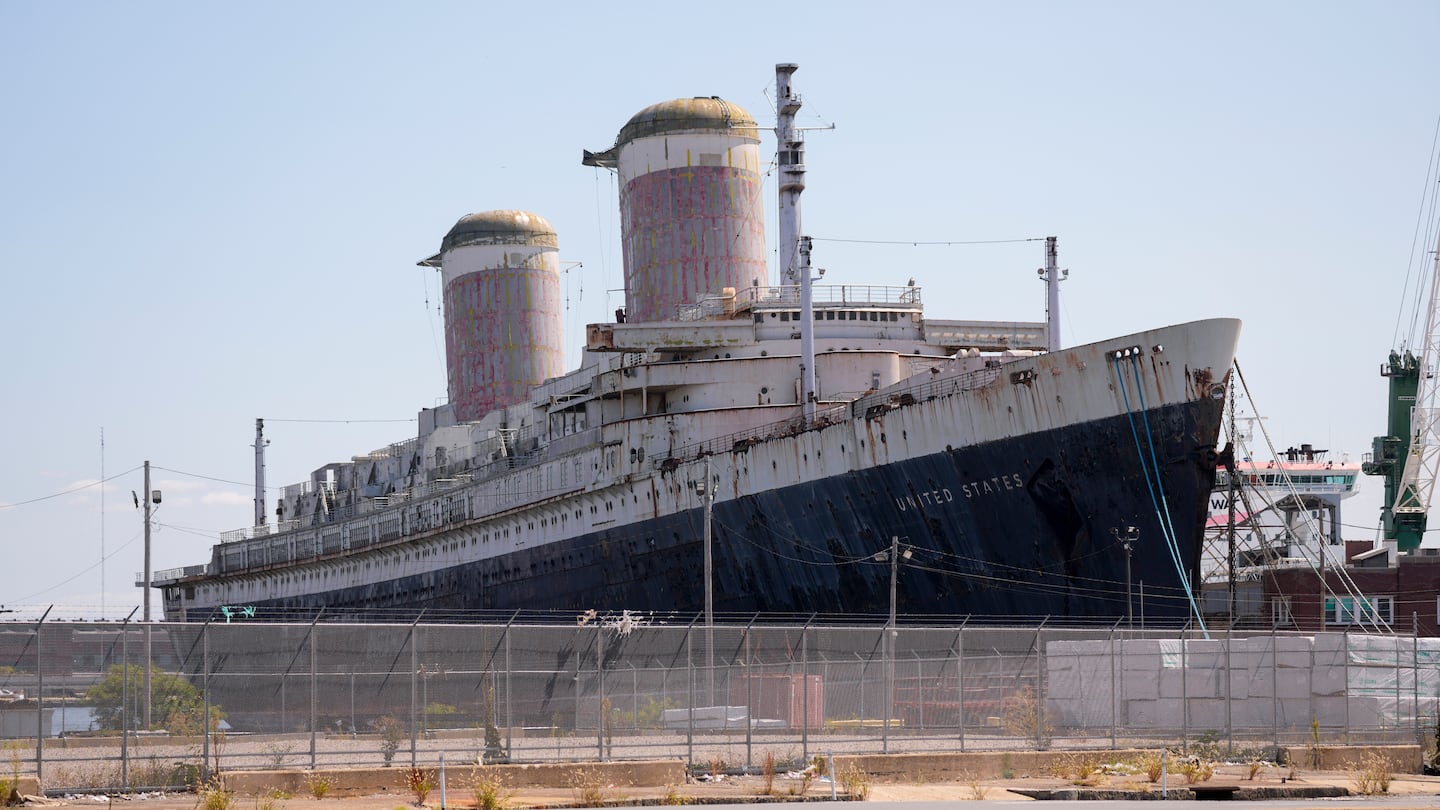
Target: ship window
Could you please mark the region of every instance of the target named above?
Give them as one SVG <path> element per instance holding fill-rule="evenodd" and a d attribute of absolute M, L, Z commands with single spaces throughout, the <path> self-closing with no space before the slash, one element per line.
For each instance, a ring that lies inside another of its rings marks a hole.
<path fill-rule="evenodd" d="M 790 319 L 790 315 L 789 311 L 782 311 L 780 314 L 780 320 L 783 322 L 788 322 Z"/>
<path fill-rule="evenodd" d="M 818 321 L 823 319 L 822 318 L 822 313 L 820 312 L 815 312 L 814 315 L 814 320 Z"/>
<path fill-rule="evenodd" d="M 763 315 L 760 313 L 754 313 L 754 322 L 758 324 L 759 323 L 763 323 Z"/>
<path fill-rule="evenodd" d="M 826 320 L 833 321 L 835 318 L 835 313 L 832 311 L 825 311 L 824 314 Z"/>
<path fill-rule="evenodd" d="M 857 313 L 853 311 L 848 313 L 848 320 L 853 321 L 857 320 Z"/>

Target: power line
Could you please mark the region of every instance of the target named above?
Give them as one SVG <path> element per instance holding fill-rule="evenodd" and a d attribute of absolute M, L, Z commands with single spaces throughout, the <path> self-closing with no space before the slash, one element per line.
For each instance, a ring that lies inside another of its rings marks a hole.
<path fill-rule="evenodd" d="M 363 423 L 397 423 L 416 422 L 417 418 L 389 419 L 358 419 L 336 418 L 332 419 L 316 418 L 268 418 L 264 419 L 268 423 L 280 422 L 285 423 L 323 423 L 340 424 Z"/>
<path fill-rule="evenodd" d="M 36 503 L 83 491 L 119 478 L 134 472 L 141 468 L 137 466 L 123 472 L 66 490 L 39 497 L 7 504 L 0 504 L 0 509 L 12 508 Z"/>
<path fill-rule="evenodd" d="M 956 240 L 944 241 L 890 240 L 878 240 L 812 237 L 813 241 L 862 244 L 902 245 L 919 246 L 954 246 L 1016 243 L 1044 241 L 1044 237 L 1009 239 L 960 241 Z"/>

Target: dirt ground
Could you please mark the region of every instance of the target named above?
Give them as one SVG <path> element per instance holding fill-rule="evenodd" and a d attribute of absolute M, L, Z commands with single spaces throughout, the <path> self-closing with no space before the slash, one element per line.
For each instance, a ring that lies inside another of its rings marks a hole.
<path fill-rule="evenodd" d="M 764 776 L 731 777 L 717 783 L 697 782 L 667 787 L 622 788 L 614 786 L 599 786 L 600 798 L 610 802 L 660 804 L 773 801 L 797 798 L 803 781 L 776 775 L 767 798 Z M 1072 787 L 1072 783 L 1062 778 L 1046 777 L 921 784 L 870 784 L 869 801 L 912 801 L 997 800 L 1033 801 L 1012 790 Z M 273 799 L 269 805 L 253 796 L 235 796 L 229 810 L 331 810 L 340 805 L 349 810 L 403 810 L 416 807 L 441 808 L 440 791 L 432 791 L 421 806 L 413 795 L 397 786 L 396 790 L 367 796 L 329 797 L 317 800 L 307 795 Z M 1348 772 L 1295 770 L 1271 765 L 1263 768 L 1252 782 L 1247 765 L 1225 765 L 1218 768 L 1210 783 L 1243 786 L 1314 786 L 1337 786 L 1356 791 L 1355 775 Z M 140 810 L 216 810 L 212 804 L 207 808 L 195 794 L 170 794 L 135 797 L 78 796 L 44 800 L 43 805 L 64 806 L 129 804 Z M 506 805 L 510 810 L 587 806 L 573 789 L 517 789 L 511 790 Z M 1391 796 L 1440 797 L 1440 777 L 1403 774 L 1394 776 L 1388 791 Z M 1159 790 L 1142 776 L 1100 776 L 1096 786 L 1142 790 Z M 469 786 L 451 781 L 446 792 L 445 807 L 468 808 L 476 806 Z M 831 795 L 830 782 L 812 780 L 803 794 L 810 798 L 828 799 Z M 1172 776 L 1168 783 L 1173 787 L 1184 787 L 1184 779 Z M 837 789 L 836 796 L 846 798 L 843 789 Z"/>

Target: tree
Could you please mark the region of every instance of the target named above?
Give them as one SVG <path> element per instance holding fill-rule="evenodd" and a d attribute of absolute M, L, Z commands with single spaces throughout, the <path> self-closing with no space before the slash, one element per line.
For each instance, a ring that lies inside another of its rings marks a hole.
<path fill-rule="evenodd" d="M 110 668 L 103 679 L 85 691 L 85 700 L 93 709 L 100 729 L 119 730 L 125 725 L 123 706 L 128 706 L 130 729 L 140 729 L 143 722 L 144 699 L 143 688 L 143 669 L 135 665 L 115 665 Z M 200 734 L 204 729 L 204 701 L 198 689 L 180 675 L 167 673 L 151 667 L 151 721 L 178 734 Z M 212 705 L 210 728 L 214 728 L 225 715 Z"/>

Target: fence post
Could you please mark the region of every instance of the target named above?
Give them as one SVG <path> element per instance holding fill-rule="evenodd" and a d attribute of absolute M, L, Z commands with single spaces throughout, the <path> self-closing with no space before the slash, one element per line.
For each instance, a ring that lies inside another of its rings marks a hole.
<path fill-rule="evenodd" d="M 1232 663 L 1233 617 L 1226 629 L 1225 644 L 1225 708 L 1227 743 L 1227 756 L 1233 756 L 1234 748 L 1233 733 L 1232 676 Z"/>
<path fill-rule="evenodd" d="M 121 705 L 121 785 L 129 785 L 128 764 L 128 740 L 130 729 L 129 684 L 128 637 L 128 624 L 138 607 L 137 606 L 121 624 L 121 672 L 122 676 Z"/>
<path fill-rule="evenodd" d="M 208 648 L 210 619 L 207 619 L 201 630 L 202 678 L 202 758 L 200 773 L 203 781 L 208 782 L 210 778 L 209 768 L 211 739 L 209 726 L 210 706 L 210 694 L 208 686 L 208 680 L 210 672 L 210 664 Z"/>
<path fill-rule="evenodd" d="M 965 750 L 965 710 L 964 699 L 965 695 L 964 680 L 964 643 L 963 636 L 965 624 L 968 620 L 968 615 L 957 630 L 957 720 L 959 727 L 959 746 L 962 754 Z"/>
<path fill-rule="evenodd" d="M 1274 746 L 1277 752 L 1279 751 L 1279 723 L 1278 670 L 1278 645 L 1275 619 L 1272 615 L 1271 641 L 1272 663 L 1272 733 Z"/>
<path fill-rule="evenodd" d="M 1424 742 L 1421 731 L 1419 707 L 1419 679 L 1418 656 L 1418 612 L 1412 612 L 1412 717 L 1414 724 L 1417 745 L 1421 745 L 1421 750 L 1424 751 Z"/>
<path fill-rule="evenodd" d="M 745 679 L 747 719 L 746 728 L 746 766 L 748 770 L 753 764 L 753 722 L 748 722 L 752 719 L 753 707 L 753 662 L 751 654 L 751 632 L 756 618 L 752 616 L 743 633 L 744 647 L 744 675 Z"/>
<path fill-rule="evenodd" d="M 1345 725 L 1343 737 L 1343 741 L 1348 745 L 1350 734 L 1350 717 L 1351 687 L 1349 675 L 1350 661 L 1349 625 L 1342 630 L 1343 671 L 1344 683 L 1344 721 Z"/>
<path fill-rule="evenodd" d="M 45 612 L 36 624 L 35 635 L 36 658 L 37 700 L 36 770 L 37 784 L 43 784 L 43 770 L 45 729 L 44 725 L 44 665 L 42 637 L 43 633 L 43 622 L 53 608 L 53 604 Z"/>
<path fill-rule="evenodd" d="M 603 623 L 598 620 L 595 624 L 596 632 L 595 648 L 596 652 L 598 717 L 597 736 L 598 759 L 602 762 L 606 760 L 606 752 L 605 743 L 608 720 L 607 701 L 605 689 Z"/>
<path fill-rule="evenodd" d="M 418 646 L 418 623 L 421 617 L 417 615 L 416 619 L 411 625 L 406 638 L 411 650 L 410 681 L 410 744 L 411 768 L 417 767 L 417 736 L 418 732 L 417 693 L 419 673 Z"/>
<path fill-rule="evenodd" d="M 310 673 L 310 715 L 309 719 L 310 733 L 310 769 L 315 771 L 317 758 L 317 703 L 318 697 L 316 635 L 318 631 L 315 622 L 318 622 L 319 613 L 312 623 L 309 633 Z"/>
<path fill-rule="evenodd" d="M 1180 634 L 1180 674 L 1182 697 L 1182 752 L 1188 755 L 1188 654 L 1188 638 L 1190 623 L 1188 619 Z"/>
<path fill-rule="evenodd" d="M 694 726 L 695 690 L 695 677 L 693 655 L 693 629 L 694 625 L 693 620 L 687 628 L 685 640 L 686 645 L 687 697 L 688 714 L 686 739 L 687 765 L 692 768 L 694 763 Z"/>
<path fill-rule="evenodd" d="M 1116 624 L 1112 624 L 1108 633 L 1108 653 L 1110 660 L 1111 677 L 1110 690 L 1111 718 L 1111 732 L 1110 737 L 1112 751 L 1117 748 L 1117 723 L 1118 719 L 1117 702 L 1116 662 L 1114 638 Z"/>
<path fill-rule="evenodd" d="M 882 754 L 889 754 L 888 741 L 891 718 L 893 711 L 893 693 L 894 687 L 892 673 L 893 661 L 894 627 L 888 623 L 882 630 L 881 646 L 882 662 L 882 676 L 885 692 L 882 708 L 885 714 L 882 723 Z"/>
<path fill-rule="evenodd" d="M 513 758 L 513 746 L 512 693 L 511 676 L 512 670 L 511 647 L 511 628 L 518 611 L 516 611 L 506 625 L 503 632 L 505 655 L 505 689 L 506 711 L 506 748 L 505 753 L 507 762 Z"/>
<path fill-rule="evenodd" d="M 1035 684 L 1035 707 L 1034 711 L 1036 742 L 1036 750 L 1041 751 L 1046 749 L 1045 734 L 1046 719 L 1045 714 L 1045 683 L 1044 678 L 1045 664 L 1043 650 L 1043 628 L 1049 617 L 1047 616 L 1036 629 L 1035 636 L 1036 665 Z"/>
<path fill-rule="evenodd" d="M 808 664 L 808 633 L 809 619 L 801 631 L 802 668 L 801 674 L 802 698 L 802 757 L 805 762 L 809 763 L 808 744 L 808 735 L 810 715 L 810 696 Z"/>

